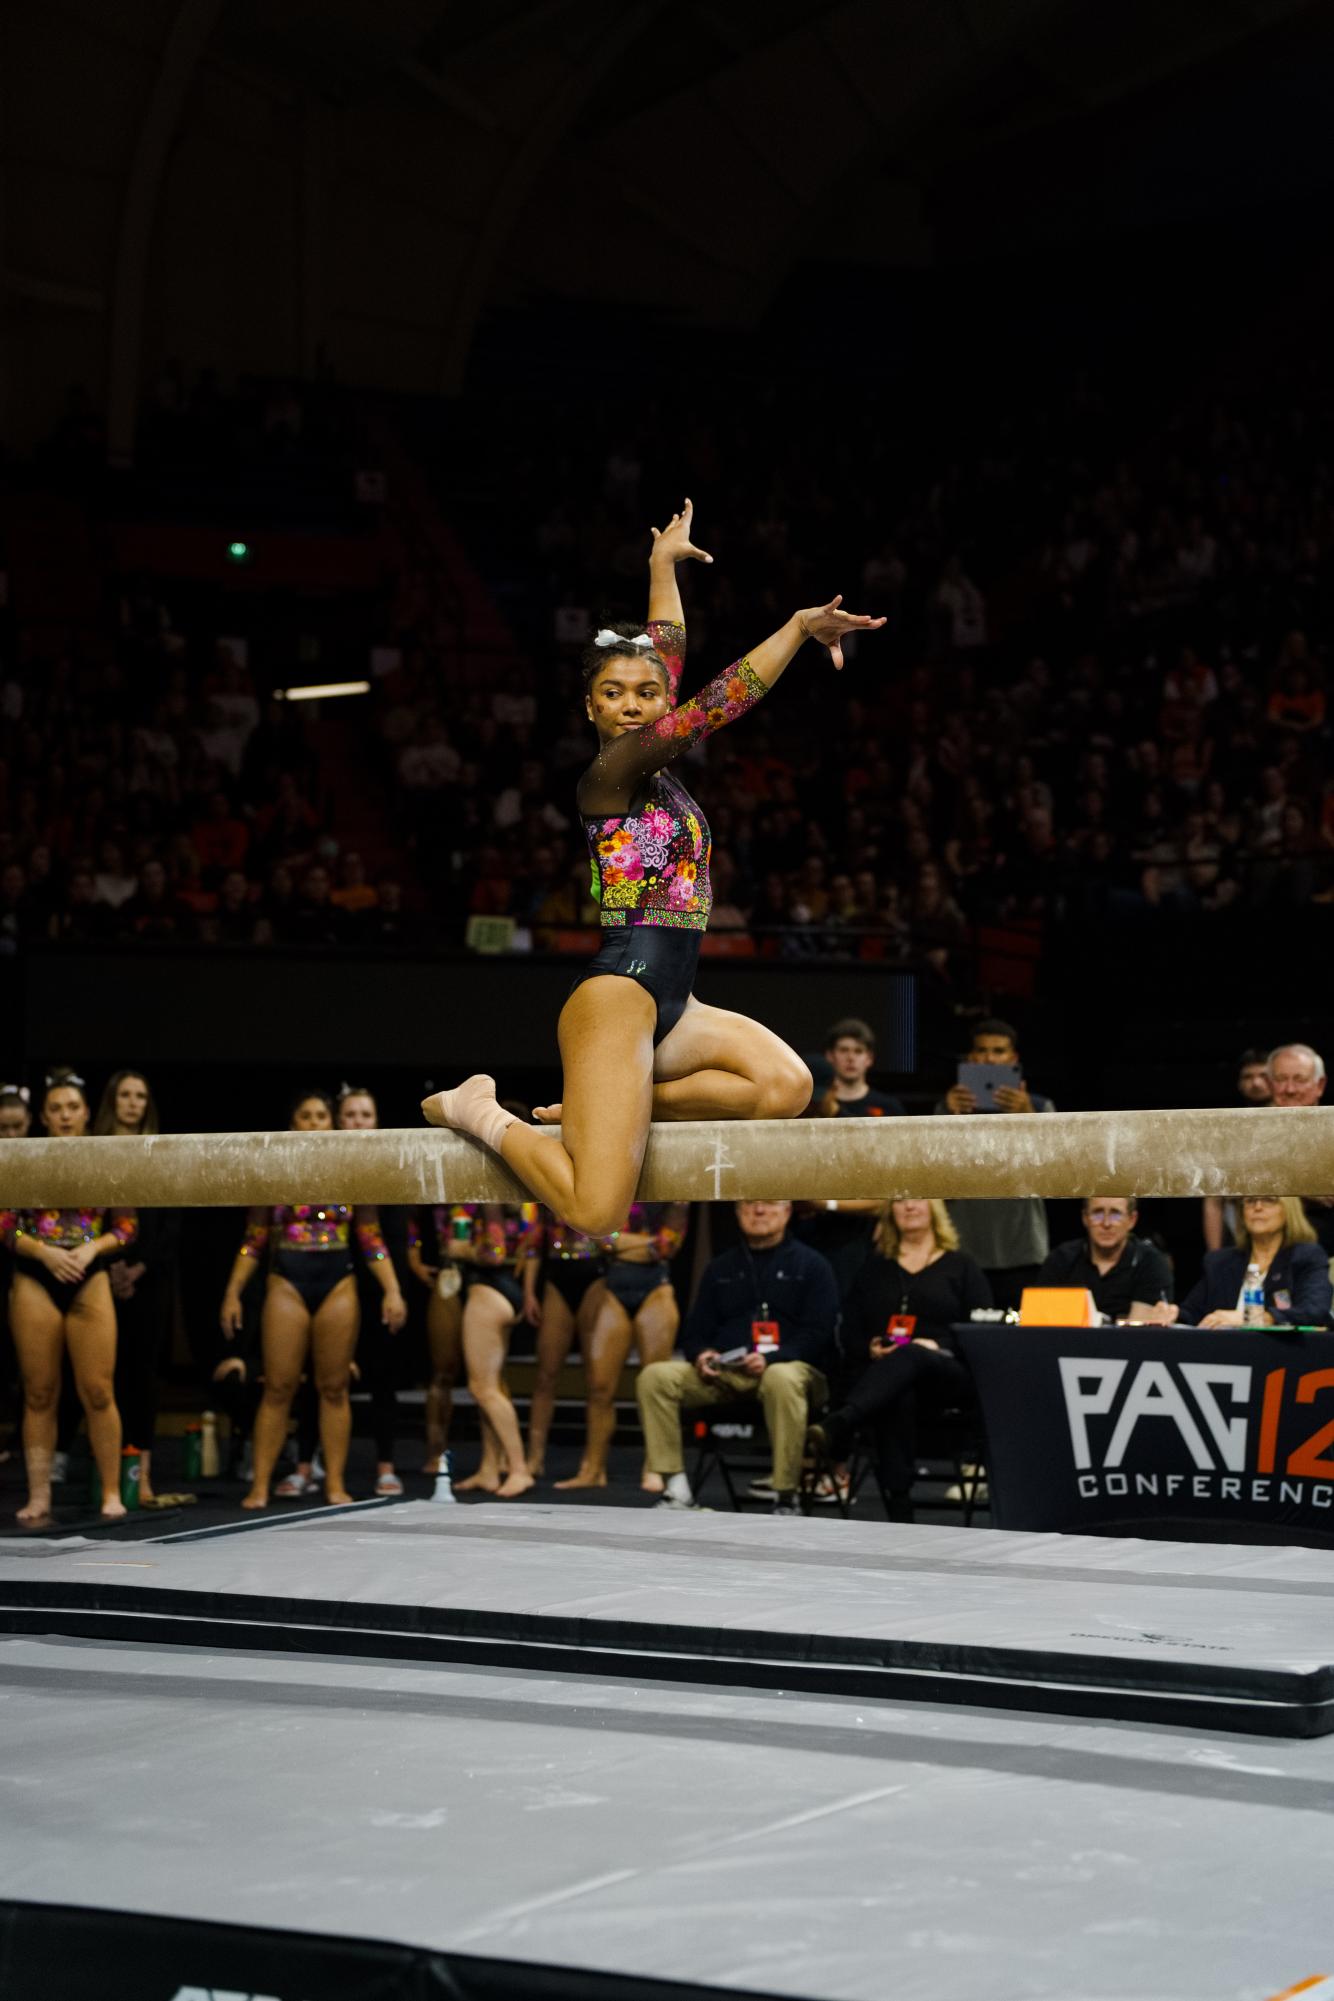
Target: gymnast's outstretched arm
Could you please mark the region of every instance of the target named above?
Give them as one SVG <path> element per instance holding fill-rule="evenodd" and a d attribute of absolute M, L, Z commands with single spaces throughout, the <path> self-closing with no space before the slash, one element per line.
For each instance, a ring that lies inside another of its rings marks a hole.
<path fill-rule="evenodd" d="M 623 812 L 648 776 L 680 757 L 693 744 L 746 714 L 778 680 L 807 638 L 826 646 L 836 669 L 843 666 L 842 640 L 853 631 L 879 629 L 886 620 L 842 612 L 840 595 L 824 605 L 796 612 L 780 629 L 714 679 L 692 699 L 655 720 L 603 744 L 579 784 L 577 799 L 580 813 L 587 818 Z"/>

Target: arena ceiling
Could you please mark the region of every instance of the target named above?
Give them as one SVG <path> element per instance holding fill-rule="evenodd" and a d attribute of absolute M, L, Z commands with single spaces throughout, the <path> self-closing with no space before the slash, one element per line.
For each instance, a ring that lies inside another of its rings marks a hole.
<path fill-rule="evenodd" d="M 1028 135 L 1091 129 L 1111 106 L 1143 100 L 1187 71 L 1322 31 L 1326 9 L 1300 0 L 680 0 L 115 0 L 7 0 L 0 16 L 4 134 L 0 146 L 0 227 L 7 331 L 0 425 L 14 443 L 37 430 L 72 381 L 107 399 L 113 450 L 128 451 L 140 388 L 164 359 L 297 375 L 328 364 L 342 379 L 416 390 L 456 389 L 484 310 L 554 293 L 592 300 L 640 299 L 687 321 L 752 325 L 794 266 L 821 255 L 911 266 L 978 250 L 965 190 L 985 191 L 994 162 Z"/>

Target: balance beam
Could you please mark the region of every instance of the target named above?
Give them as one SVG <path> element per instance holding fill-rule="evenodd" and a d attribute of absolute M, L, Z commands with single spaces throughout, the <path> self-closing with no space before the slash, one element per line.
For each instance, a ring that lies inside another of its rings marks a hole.
<path fill-rule="evenodd" d="M 726 1200 L 760 1197 L 825 1200 L 854 1198 L 1138 1195 L 1148 1197 L 1334 1192 L 1334 1106 L 956 1116 L 654 1124 L 638 1191 L 642 1200 Z M 359 1205 L 522 1200 L 527 1192 L 497 1157 L 464 1135 L 423 1129 L 316 1133 L 272 1132 L 0 1141 L 0 1208 L 239 1206 L 322 1199 Z"/>

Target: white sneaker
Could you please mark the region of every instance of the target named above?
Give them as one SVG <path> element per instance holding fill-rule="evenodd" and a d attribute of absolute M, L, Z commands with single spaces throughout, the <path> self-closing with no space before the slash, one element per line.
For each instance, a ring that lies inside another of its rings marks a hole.
<path fill-rule="evenodd" d="M 758 1500 L 772 1502 L 778 1497 L 778 1491 L 774 1486 L 771 1478 L 762 1478 L 751 1481 L 746 1490 L 749 1497 Z"/>
<path fill-rule="evenodd" d="M 52 1454 L 50 1480 L 53 1485 L 66 1483 L 68 1476 L 68 1462 L 69 1456 L 67 1452 L 57 1451 Z"/>

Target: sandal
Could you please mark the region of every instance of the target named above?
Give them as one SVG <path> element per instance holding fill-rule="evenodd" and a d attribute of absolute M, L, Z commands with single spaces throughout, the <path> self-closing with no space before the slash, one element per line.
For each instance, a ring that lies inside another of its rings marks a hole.
<path fill-rule="evenodd" d="M 282 1500 L 300 1498 L 315 1488 L 317 1484 L 315 1480 L 294 1472 L 283 1479 L 273 1490 L 273 1499 Z"/>
<path fill-rule="evenodd" d="M 395 1472 L 381 1473 L 377 1478 L 374 1491 L 377 1497 L 401 1497 L 404 1492 L 403 1482 Z"/>

